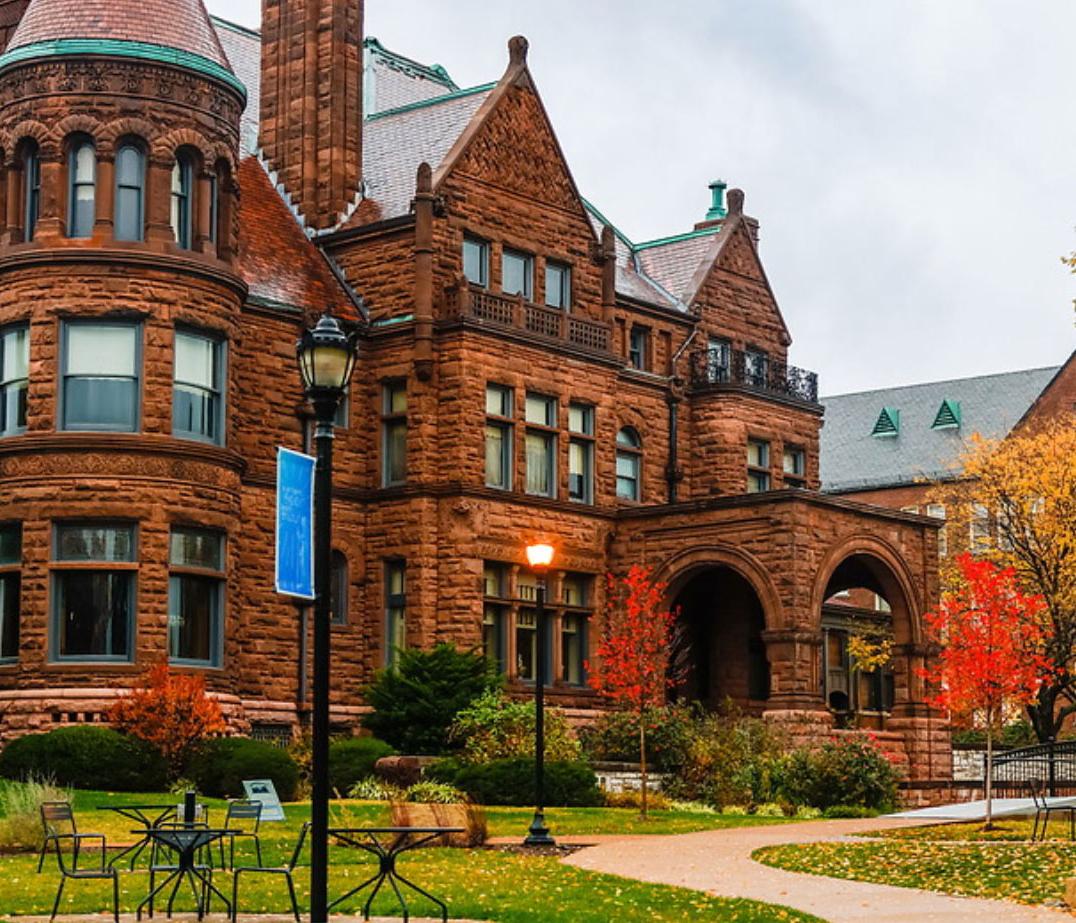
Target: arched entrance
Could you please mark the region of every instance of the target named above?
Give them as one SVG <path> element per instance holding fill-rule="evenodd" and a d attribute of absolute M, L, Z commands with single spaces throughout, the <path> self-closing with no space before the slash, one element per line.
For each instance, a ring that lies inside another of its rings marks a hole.
<path fill-rule="evenodd" d="M 674 699 L 699 702 L 711 708 L 717 708 L 729 701 L 746 710 L 760 710 L 768 697 L 770 685 L 769 666 L 762 634 L 765 628 L 765 612 L 761 601 L 749 581 L 729 566 L 713 566 L 695 570 L 684 580 L 672 602 L 679 611 L 673 654 L 671 660 L 675 684 L 671 694 Z"/>

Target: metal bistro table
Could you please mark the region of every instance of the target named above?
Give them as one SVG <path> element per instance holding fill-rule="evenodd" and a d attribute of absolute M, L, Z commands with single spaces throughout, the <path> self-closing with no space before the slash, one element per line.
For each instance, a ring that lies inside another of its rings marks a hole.
<path fill-rule="evenodd" d="M 147 832 L 147 836 L 155 845 L 171 851 L 176 855 L 176 863 L 156 870 L 170 872 L 164 881 L 155 886 L 151 883 L 151 893 L 137 906 L 136 917 L 140 921 L 143 908 L 149 906 L 149 916 L 153 917 L 153 901 L 169 884 L 173 884 L 167 907 L 167 915 L 171 916 L 175 898 L 184 880 L 189 882 L 195 898 L 198 919 L 202 920 L 208 909 L 212 894 L 217 895 L 223 902 L 230 917 L 232 902 L 212 883 L 212 869 L 206 866 L 200 866 L 195 862 L 198 851 L 225 837 L 234 836 L 235 831 L 192 826 L 176 826 L 172 827 L 152 827 Z M 151 865 L 151 874 L 155 869 Z"/>
<path fill-rule="evenodd" d="M 162 804 L 124 805 L 97 805 L 97 809 L 112 811 L 133 822 L 141 824 L 143 829 L 131 832 L 140 834 L 140 838 L 133 844 L 125 848 L 109 861 L 110 868 L 130 854 L 130 867 L 132 871 L 140 855 L 150 843 L 148 831 L 175 816 L 177 809 L 176 803 L 166 805 Z"/>
<path fill-rule="evenodd" d="M 372 885 L 373 889 L 364 906 L 364 919 L 369 921 L 372 903 L 386 880 L 392 888 L 402 909 L 405 923 L 409 920 L 409 909 L 399 885 L 403 885 L 431 901 L 440 908 L 443 923 L 447 923 L 448 911 L 445 903 L 396 872 L 396 861 L 402 853 L 422 847 L 447 834 L 466 832 L 463 827 L 358 827 L 354 828 L 330 828 L 328 833 L 343 844 L 366 851 L 378 859 L 379 871 L 361 884 L 330 903 L 328 909 L 332 909 Z M 389 843 L 384 842 L 380 837 L 393 837 Z"/>

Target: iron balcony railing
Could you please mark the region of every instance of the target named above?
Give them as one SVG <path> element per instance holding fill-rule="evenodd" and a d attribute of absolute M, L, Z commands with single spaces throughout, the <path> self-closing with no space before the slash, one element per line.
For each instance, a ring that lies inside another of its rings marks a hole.
<path fill-rule="evenodd" d="M 1076 794 L 1076 740 L 1053 741 L 1028 747 L 996 753 L 993 760 L 993 787 L 997 793 L 1026 796 L 1030 791 L 1034 782 L 1043 782 L 1048 795 L 1052 796 Z"/>
<path fill-rule="evenodd" d="M 813 404 L 818 403 L 818 380 L 817 373 L 776 361 L 762 353 L 728 348 L 719 350 L 707 349 L 696 350 L 691 357 L 691 385 L 697 390 L 717 390 L 729 386 L 737 386 L 764 393 L 778 395 Z"/>
<path fill-rule="evenodd" d="M 493 293 L 483 288 L 464 284 L 456 286 L 448 292 L 448 300 L 459 316 L 527 332 L 549 340 L 560 341 L 594 352 L 609 352 L 611 339 L 609 326 L 601 322 L 570 314 L 561 309 L 542 306 L 527 301 L 520 297 Z"/>

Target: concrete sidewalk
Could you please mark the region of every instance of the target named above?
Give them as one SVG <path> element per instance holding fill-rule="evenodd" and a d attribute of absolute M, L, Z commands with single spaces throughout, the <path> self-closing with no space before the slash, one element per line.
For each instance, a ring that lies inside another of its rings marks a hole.
<path fill-rule="evenodd" d="M 751 853 L 762 846 L 840 840 L 855 833 L 922 824 L 899 818 L 877 818 L 864 820 L 823 821 L 771 826 L 735 828 L 671 836 L 649 836 L 604 843 L 575 853 L 562 861 L 577 867 L 650 882 L 691 888 L 724 897 L 745 898 L 794 907 L 833 923 L 1045 923 L 1073 923 L 1073 916 L 1060 910 L 1022 905 L 1008 902 L 950 896 L 925 891 L 790 872 L 765 866 L 750 859 Z"/>

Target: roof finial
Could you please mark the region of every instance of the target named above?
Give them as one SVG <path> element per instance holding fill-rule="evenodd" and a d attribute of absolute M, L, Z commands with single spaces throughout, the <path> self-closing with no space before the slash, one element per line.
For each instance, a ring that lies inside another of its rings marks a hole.
<path fill-rule="evenodd" d="M 416 191 L 420 193 L 428 193 L 432 191 L 432 171 L 428 162 L 423 161 L 419 166 L 417 170 L 416 181 Z"/>
<path fill-rule="evenodd" d="M 511 65 L 525 66 L 527 62 L 527 55 L 529 47 L 529 42 L 523 35 L 518 35 L 511 38 L 508 43 Z"/>
<path fill-rule="evenodd" d="M 725 192 L 727 188 L 727 183 L 721 179 L 716 179 L 709 184 L 709 188 L 712 196 L 710 208 L 705 216 L 707 221 L 719 220 L 725 217 L 727 213 L 725 202 Z"/>
<path fill-rule="evenodd" d="M 728 213 L 731 215 L 742 215 L 744 207 L 744 191 L 738 188 L 727 190 Z"/>

